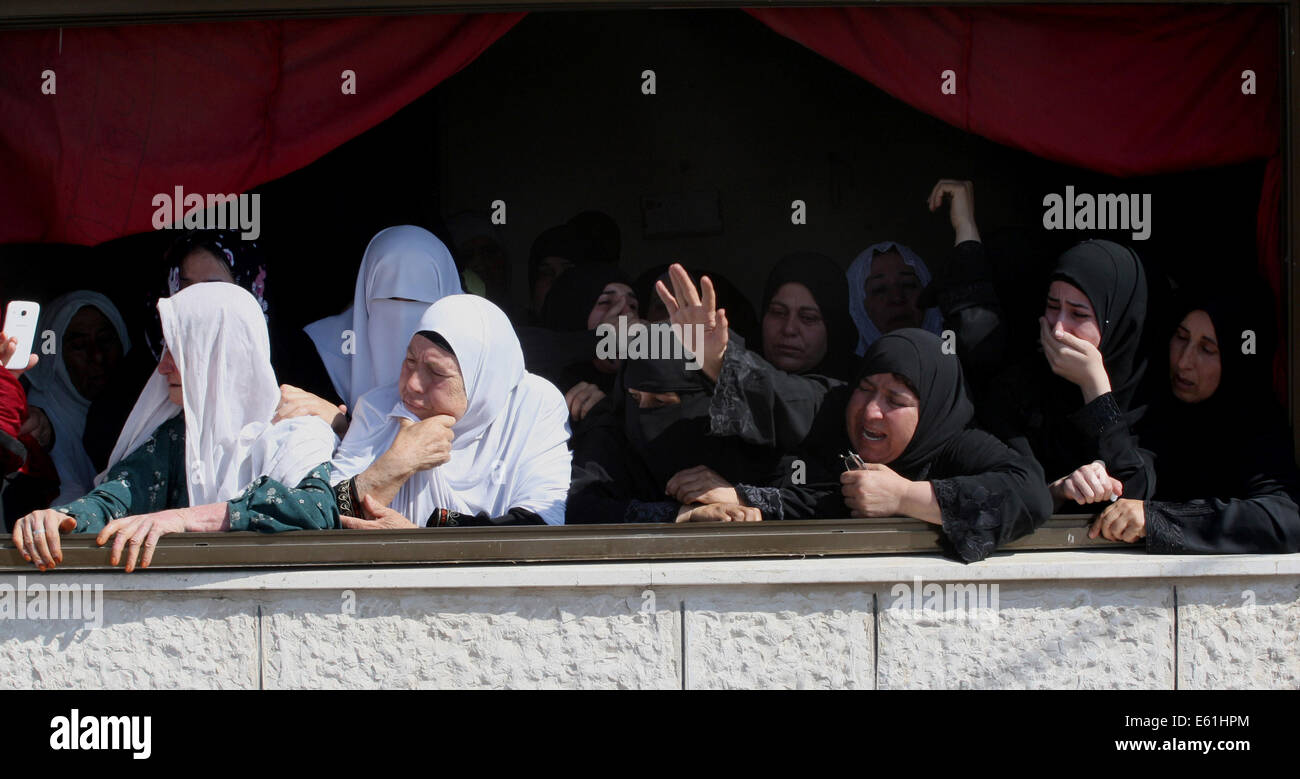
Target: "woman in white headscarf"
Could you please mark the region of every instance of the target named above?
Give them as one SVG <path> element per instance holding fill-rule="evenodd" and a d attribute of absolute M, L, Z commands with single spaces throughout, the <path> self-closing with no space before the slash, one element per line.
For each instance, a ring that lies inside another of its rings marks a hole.
<path fill-rule="evenodd" d="M 861 356 L 872 343 L 885 333 L 907 327 L 918 327 L 939 335 L 943 330 L 943 318 L 938 308 L 920 309 L 917 304 L 922 292 L 931 280 L 930 271 L 918 255 L 906 246 L 892 242 L 882 242 L 869 247 L 857 256 L 847 271 L 851 314 L 859 334 L 856 353 Z"/>
<path fill-rule="evenodd" d="M 393 527 L 514 524 L 563 524 L 571 473 L 568 413 L 562 394 L 548 381 L 525 371 L 520 344 L 506 315 L 490 301 L 471 295 L 452 295 L 430 306 L 411 331 L 398 382 L 375 389 L 360 399 L 351 427 L 331 465 L 343 480 L 334 486 L 341 513 L 359 518 L 342 520 L 345 527 Z"/>
<path fill-rule="evenodd" d="M 79 290 L 57 297 L 43 312 L 37 334 L 53 332 L 55 356 L 42 360 L 25 376 L 30 385 L 28 396 L 29 408 L 41 409 L 54 436 L 50 455 L 59 476 L 60 490 L 55 503 L 62 503 L 85 494 L 92 487 L 96 471 L 83 444 L 87 413 L 91 403 L 113 378 L 122 357 L 131 347 L 122 316 L 108 298 L 98 292 Z"/>
<path fill-rule="evenodd" d="M 123 546 L 130 543 L 127 571 L 143 546 L 145 567 L 159 536 L 168 532 L 320 527 L 332 506 L 327 463 L 338 441 L 329 426 L 315 416 L 271 424 L 280 393 L 269 359 L 269 340 L 263 313 L 251 293 L 233 284 L 219 282 L 192 286 L 157 302 L 166 348 L 158 369 L 143 389 L 110 456 L 108 469 L 97 478 L 98 486 L 72 502 L 25 516 L 16 524 L 13 539 L 26 558 L 43 570 L 60 562 L 59 533 L 98 532 L 100 544 L 117 534 L 111 562 L 117 564 Z M 285 503 L 283 484 L 298 485 L 301 502 Z M 303 495 L 315 491 L 311 501 Z"/>
<path fill-rule="evenodd" d="M 314 343 L 339 397 L 353 410 L 359 398 L 373 388 L 395 382 L 409 334 L 428 306 L 445 296 L 462 292 L 458 271 L 449 249 L 431 232 L 411 224 L 386 228 L 374 236 L 366 249 L 356 281 L 353 305 L 343 313 L 314 322 L 303 328 Z M 286 395 L 286 401 L 301 410 L 310 407 Z M 296 416 L 289 409 L 280 409 L 279 417 Z"/>

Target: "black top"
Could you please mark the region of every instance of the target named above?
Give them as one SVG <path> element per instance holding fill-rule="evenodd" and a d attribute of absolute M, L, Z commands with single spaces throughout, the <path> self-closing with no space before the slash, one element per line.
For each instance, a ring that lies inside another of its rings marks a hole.
<path fill-rule="evenodd" d="M 889 467 L 912 481 L 930 481 L 940 505 L 944 537 L 950 551 L 967 562 L 983 559 L 1000 545 L 1031 532 L 1051 514 L 1051 502 L 1040 467 L 1032 457 L 1018 453 L 984 431 L 968 427 L 973 411 L 956 357 L 943 353 L 940 338 L 923 330 L 908 328 L 883 335 L 865 354 L 858 376 L 888 372 L 903 375 L 918 391 L 920 404 L 917 429 L 907 447 Z M 801 377 L 783 373 L 734 342 L 727 349 L 711 406 L 712 433 L 738 436 L 749 443 L 772 445 L 795 453 L 784 458 L 768 476 L 780 495 L 778 518 L 842 518 L 850 514 L 841 495 L 839 454 L 853 448 L 846 429 L 845 414 L 854 386 L 817 376 Z"/>
<path fill-rule="evenodd" d="M 1109 474 L 1124 484 L 1124 497 L 1142 499 L 1152 496 L 1156 476 L 1150 455 L 1139 448 L 1133 429 L 1144 409 L 1133 405 L 1134 395 L 1146 365 L 1141 357 L 1141 330 L 1146 307 L 1146 282 L 1141 263 L 1133 251 L 1109 241 L 1084 241 L 1062 254 L 1051 276 L 1078 286 L 1090 299 L 1103 337 L 1099 346 L 1113 390 L 1085 404 L 1080 387 L 1054 374 L 1040 353 L 1009 366 L 1005 364 L 1006 326 L 984 262 L 982 244 L 968 240 L 954 249 L 962 258 L 950 266 L 961 271 L 955 279 L 936 275 L 936 294 L 948 326 L 956 330 L 957 352 L 970 379 L 979 425 L 1024 454 L 1031 454 L 1039 461 L 1048 480 L 1056 480 L 1093 461 L 1102 460 Z"/>
<path fill-rule="evenodd" d="M 1141 426 L 1144 443 L 1154 453 L 1159 479 L 1154 499 L 1145 503 L 1147 551 L 1167 553 L 1287 553 L 1300 551 L 1300 513 L 1296 507 L 1300 487 L 1290 427 L 1268 384 L 1273 352 L 1271 300 L 1257 289 L 1234 287 L 1190 294 L 1180 308 L 1179 322 L 1188 311 L 1205 310 L 1214 324 L 1222 367 L 1219 387 L 1212 396 L 1194 405 L 1179 400 L 1169 389 L 1168 381 Z M 1255 350 L 1243 354 L 1244 334 L 1248 330 L 1255 335 Z"/>

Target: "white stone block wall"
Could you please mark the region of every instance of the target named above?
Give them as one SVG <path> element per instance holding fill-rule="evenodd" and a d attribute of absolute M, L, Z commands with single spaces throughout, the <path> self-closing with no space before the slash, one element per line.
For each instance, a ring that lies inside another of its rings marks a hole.
<path fill-rule="evenodd" d="M 103 606 L 97 629 L 67 620 L 0 619 L 0 688 L 635 688 L 639 689 L 780 688 L 810 689 L 1059 688 L 1147 689 L 1300 688 L 1300 556 L 1164 558 L 1096 551 L 1007 555 L 969 566 L 927 557 L 410 568 L 322 569 L 251 572 L 0 574 L 0 588 L 65 583 L 103 586 Z M 954 589 L 971 599 L 982 585 L 980 599 L 923 607 L 925 594 Z"/>

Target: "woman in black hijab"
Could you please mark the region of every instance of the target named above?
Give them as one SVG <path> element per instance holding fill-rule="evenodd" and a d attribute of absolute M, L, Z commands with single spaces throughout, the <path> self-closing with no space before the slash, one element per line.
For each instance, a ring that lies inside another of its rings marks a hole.
<path fill-rule="evenodd" d="M 1133 542 L 1145 537 L 1149 553 L 1288 553 L 1300 551 L 1300 515 L 1296 506 L 1299 483 L 1290 428 L 1272 393 L 1269 380 L 1273 353 L 1272 300 L 1257 284 L 1244 287 L 1195 292 L 1186 297 L 1169 342 L 1167 385 L 1141 423 L 1144 446 L 1154 453 L 1159 478 L 1154 500 L 1122 499 L 1106 509 L 1091 528 L 1090 536 Z"/>
<path fill-rule="evenodd" d="M 768 276 L 762 297 L 760 351 L 765 359 L 779 369 L 796 374 L 814 373 L 842 380 L 850 379 L 857 358 L 854 352 L 856 332 L 849 310 L 848 284 L 843 270 L 828 257 L 814 253 L 795 253 L 782 258 Z"/>
<path fill-rule="evenodd" d="M 835 383 L 822 395 L 808 434 L 795 455 L 786 458 L 779 468 L 780 505 L 774 519 L 909 516 L 941 526 L 949 549 L 967 563 L 983 559 L 1005 543 L 1033 532 L 1051 513 L 1051 501 L 1040 466 L 1032 457 L 1017 452 L 986 432 L 970 427 L 974 413 L 956 356 L 944 353 L 940 338 L 922 329 L 906 328 L 889 332 L 867 348 L 854 385 Z M 862 461 L 842 473 L 845 452 Z M 819 386 L 809 382 L 809 389 L 815 396 Z"/>
<path fill-rule="evenodd" d="M 1058 259 L 1047 292 L 1044 316 L 1039 319 L 1039 341 L 1043 354 L 999 374 L 977 398 L 981 426 L 1024 453 L 1033 453 L 1052 482 L 1048 485 L 1058 506 L 1069 501 L 1079 504 L 1105 502 L 1118 495 L 1141 499 L 1151 496 L 1156 477 L 1148 457 L 1139 450 L 1132 427 L 1142 415 L 1133 402 L 1146 364 L 1141 352 L 1141 337 L 1147 302 L 1147 286 L 1142 263 L 1132 250 L 1110 241 L 1089 240 L 1070 248 Z"/>

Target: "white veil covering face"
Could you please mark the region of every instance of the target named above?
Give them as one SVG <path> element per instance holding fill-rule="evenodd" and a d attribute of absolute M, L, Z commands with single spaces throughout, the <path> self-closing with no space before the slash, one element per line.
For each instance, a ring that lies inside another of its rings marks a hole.
<path fill-rule="evenodd" d="M 60 480 L 60 492 L 53 505 L 61 505 L 81 497 L 90 491 L 94 482 L 95 468 L 84 447 L 83 441 L 86 419 L 91 401 L 80 394 L 73 383 L 63 358 L 65 331 L 73 318 L 83 307 L 91 307 L 100 311 L 113 326 L 121 343 L 123 355 L 130 351 L 130 342 L 122 316 L 108 298 L 98 292 L 79 290 L 62 295 L 54 300 L 43 310 L 35 346 L 39 345 L 41 332 L 51 331 L 55 334 L 57 355 L 42 356 L 36 367 L 24 374 L 31 384 L 28 403 L 45 411 L 55 432 L 55 444 L 50 454 Z"/>
<path fill-rule="evenodd" d="M 881 242 L 867 248 L 856 257 L 847 271 L 850 300 L 850 312 L 859 333 L 859 338 L 856 353 L 860 356 L 883 334 L 871 320 L 865 308 L 865 284 L 875 257 L 880 254 L 896 251 L 907 265 L 914 269 L 922 288 L 929 286 L 931 275 L 923 260 L 912 250 L 906 246 L 892 242 Z M 925 310 L 921 327 L 937 335 L 942 333 L 943 327 L 942 314 L 936 306 Z"/>
<path fill-rule="evenodd" d="M 459 276 L 451 253 L 437 237 L 425 229 L 409 224 L 384 229 L 374 236 L 366 249 L 356 281 L 353 305 L 341 314 L 313 322 L 303 329 L 314 343 L 335 388 L 350 410 L 354 410 L 361 395 L 376 387 L 396 382 L 407 344 L 406 340 L 428 306 L 445 296 L 462 292 Z M 344 354 L 344 333 L 352 331 L 353 354 Z"/>
<path fill-rule="evenodd" d="M 549 525 L 563 524 L 571 474 L 568 411 L 562 395 L 550 382 L 526 372 L 519 342 L 506 315 L 487 299 L 465 294 L 448 296 L 430 306 L 410 332 L 433 331 L 447 340 L 459 362 L 467 398 L 466 414 L 454 424 L 451 458 L 446 464 L 414 474 L 401 488 L 390 505 L 417 525 L 423 525 L 435 508 L 499 518 L 515 507 L 535 512 Z M 332 467 L 345 479 L 359 474 L 384 453 L 396 438 L 400 418 L 419 420 L 402 402 L 396 382 L 373 390 L 362 398 Z"/>
<path fill-rule="evenodd" d="M 255 298 L 241 287 L 223 281 L 194 285 L 158 302 L 163 338 L 181 376 L 185 421 L 185 470 L 191 507 L 230 500 L 258 476 L 265 475 L 292 488 L 313 468 L 330 459 L 338 439 L 328 424 L 316 417 L 299 417 L 270 424 L 281 395 L 270 361 L 269 341 L 265 318 Z M 117 463 L 145 442 L 157 427 L 183 410 L 168 399 L 168 379 L 155 371 L 139 397 L 110 456 L 108 469 L 96 479 L 101 483 Z"/>

